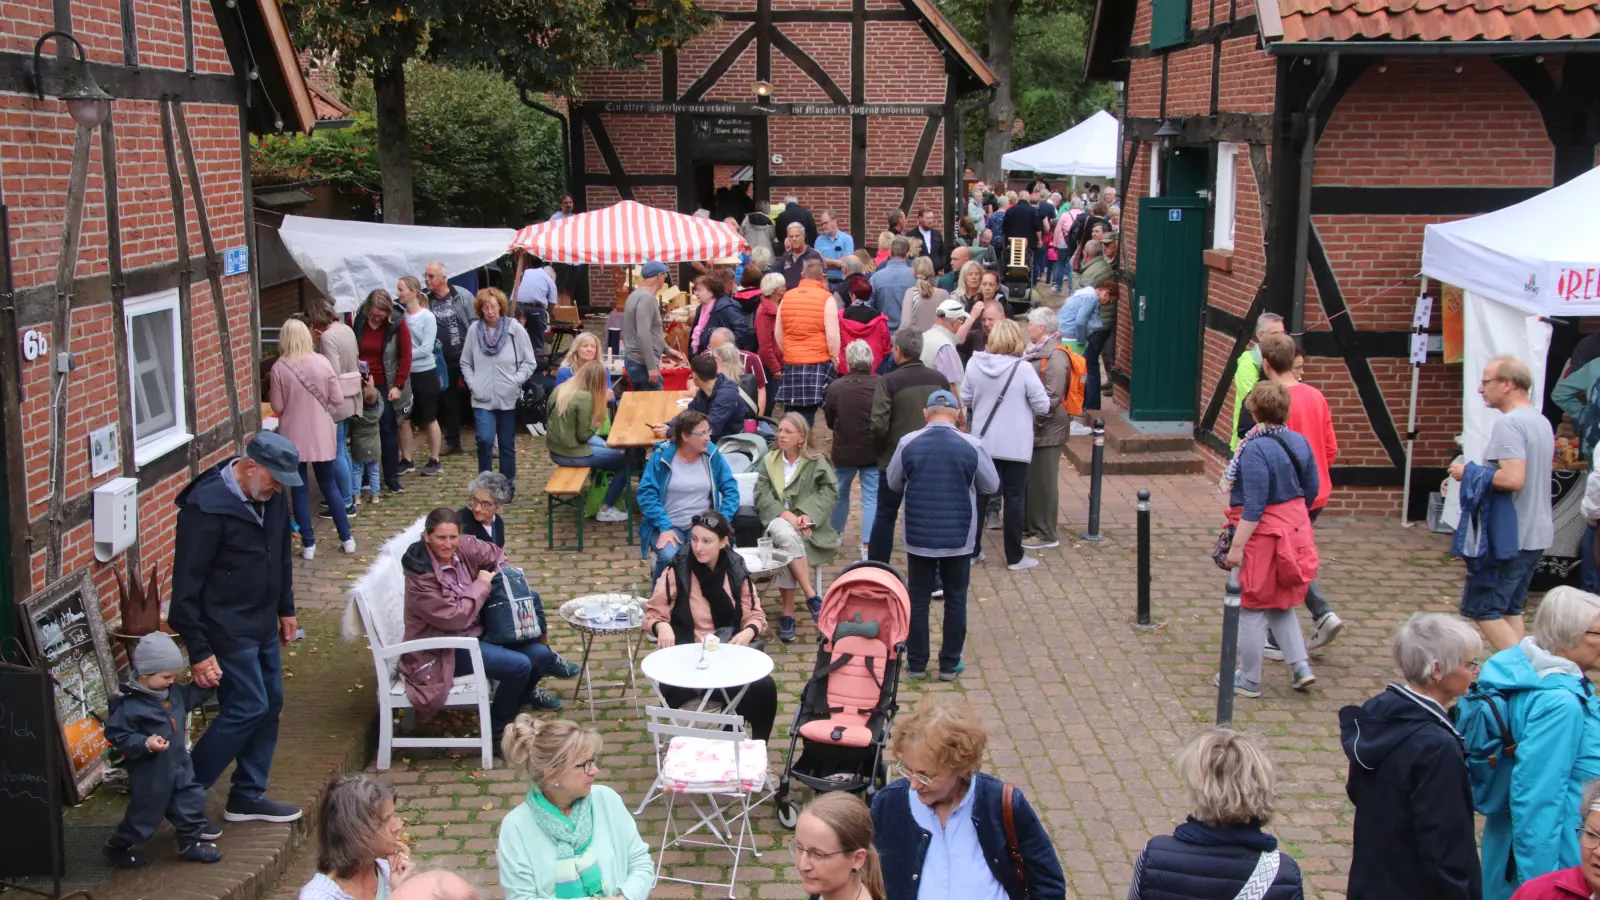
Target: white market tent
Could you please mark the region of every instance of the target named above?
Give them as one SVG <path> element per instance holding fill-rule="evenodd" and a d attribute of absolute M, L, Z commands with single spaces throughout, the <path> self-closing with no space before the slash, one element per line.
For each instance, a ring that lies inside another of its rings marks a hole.
<path fill-rule="evenodd" d="M 1119 144 L 1119 124 L 1116 118 L 1104 110 L 1099 110 L 1087 119 L 1050 139 L 1004 154 L 1001 167 L 1004 171 L 1114 178 L 1117 173 L 1117 152 Z"/>
<path fill-rule="evenodd" d="M 1600 315 L 1600 219 L 1593 214 L 1600 205 L 1600 168 L 1513 206 L 1476 217 L 1426 226 L 1421 275 L 1464 289 L 1463 449 L 1468 459 L 1481 459 L 1490 430 L 1499 413 L 1485 407 L 1477 393 L 1483 366 L 1496 356 L 1510 354 L 1528 363 L 1534 377 L 1533 397 L 1542 397 L 1547 376 L 1545 365 L 1552 329 L 1546 317 Z M 1447 500 L 1445 521 L 1455 524 L 1457 507 L 1453 488 Z"/>
<path fill-rule="evenodd" d="M 354 313 L 370 291 L 380 287 L 393 293 L 399 277 L 409 274 L 421 278 L 428 263 L 441 262 L 450 278 L 504 257 L 516 231 L 508 228 L 458 228 L 357 222 L 286 215 L 279 229 L 279 237 L 303 274 L 334 302 L 337 313 Z"/>

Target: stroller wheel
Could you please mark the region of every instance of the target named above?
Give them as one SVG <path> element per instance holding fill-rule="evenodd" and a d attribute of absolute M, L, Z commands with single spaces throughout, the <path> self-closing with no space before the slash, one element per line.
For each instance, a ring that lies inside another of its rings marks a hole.
<path fill-rule="evenodd" d="M 783 800 L 776 803 L 776 812 L 779 823 L 784 827 L 790 830 L 795 830 L 798 820 L 799 809 L 792 801 Z"/>

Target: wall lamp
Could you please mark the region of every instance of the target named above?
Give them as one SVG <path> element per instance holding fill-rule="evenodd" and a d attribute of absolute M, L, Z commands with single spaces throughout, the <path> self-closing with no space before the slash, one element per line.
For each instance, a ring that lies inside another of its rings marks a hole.
<path fill-rule="evenodd" d="M 48 31 L 36 41 L 31 59 L 23 60 L 24 74 L 29 86 L 41 102 L 46 98 L 40 55 L 44 43 L 52 37 L 69 41 L 77 49 L 76 70 L 59 96 L 76 124 L 86 128 L 93 128 L 103 123 L 109 115 L 112 96 L 102 89 L 94 78 L 82 44 L 72 34 L 62 31 Z"/>
<path fill-rule="evenodd" d="M 1169 118 L 1165 119 L 1159 129 L 1155 132 L 1154 136 L 1160 143 L 1163 151 L 1171 151 L 1174 147 L 1178 138 L 1182 136 L 1182 128 L 1176 119 Z"/>
<path fill-rule="evenodd" d="M 755 96 L 763 100 L 770 98 L 773 92 L 773 86 L 770 82 L 762 81 L 755 81 L 752 87 Z"/>

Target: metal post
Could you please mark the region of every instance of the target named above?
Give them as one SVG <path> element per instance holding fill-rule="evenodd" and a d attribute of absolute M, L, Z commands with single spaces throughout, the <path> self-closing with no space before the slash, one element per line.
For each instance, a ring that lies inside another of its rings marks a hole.
<path fill-rule="evenodd" d="M 1241 590 L 1236 570 L 1230 570 L 1224 603 L 1224 615 L 1217 701 L 1216 724 L 1220 726 L 1228 726 L 1232 724 L 1241 602 Z"/>
<path fill-rule="evenodd" d="M 1104 419 L 1096 418 L 1093 423 L 1093 443 L 1091 473 L 1091 488 L 1087 530 L 1080 535 L 1080 539 L 1089 542 L 1099 542 L 1107 540 L 1100 532 L 1100 508 L 1102 492 L 1103 462 L 1105 439 Z"/>
<path fill-rule="evenodd" d="M 1138 629 L 1149 630 L 1154 628 L 1151 617 L 1150 581 L 1151 577 L 1150 490 L 1141 488 L 1137 493 L 1137 612 L 1134 627 Z"/>

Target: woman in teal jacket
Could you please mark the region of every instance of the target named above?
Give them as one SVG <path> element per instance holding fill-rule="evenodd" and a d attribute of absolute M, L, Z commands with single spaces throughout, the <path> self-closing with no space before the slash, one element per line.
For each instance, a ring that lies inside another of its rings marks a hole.
<path fill-rule="evenodd" d="M 499 880 L 507 900 L 539 900 L 598 897 L 646 900 L 654 884 L 654 870 L 649 850 L 625 804 L 612 788 L 595 784 L 602 738 L 592 725 L 521 715 L 505 729 L 500 748 L 506 760 L 532 782 L 525 800 L 502 820 L 498 841 Z"/>
<path fill-rule="evenodd" d="M 709 509 L 716 509 L 731 523 L 739 507 L 738 484 L 724 458 L 711 442 L 709 422 L 702 413 L 691 409 L 681 413 L 674 421 L 670 440 L 657 445 L 645 466 L 636 496 L 641 513 L 640 530 L 643 546 L 655 552 L 651 581 L 656 582 L 688 537 L 692 517 Z M 674 479 L 675 468 L 683 477 Z"/>
<path fill-rule="evenodd" d="M 1600 597 L 1565 586 L 1552 589 L 1540 604 L 1531 634 L 1517 645 L 1493 655 L 1482 667 L 1478 687 L 1499 689 L 1507 698 L 1511 732 L 1518 745 L 1511 777 L 1509 811 L 1486 817 L 1481 846 L 1484 900 L 1508 900 L 1519 884 L 1550 872 L 1579 865 L 1580 853 L 1576 830 L 1581 821 L 1580 802 L 1584 784 L 1600 775 L 1600 702 L 1583 672 L 1600 666 Z"/>

